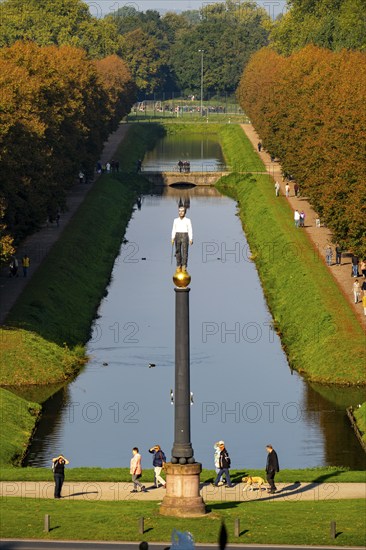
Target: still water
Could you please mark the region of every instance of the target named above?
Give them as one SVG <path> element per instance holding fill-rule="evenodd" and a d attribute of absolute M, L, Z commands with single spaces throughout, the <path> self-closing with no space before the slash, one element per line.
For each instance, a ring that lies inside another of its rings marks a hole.
<path fill-rule="evenodd" d="M 192 421 L 192 442 L 196 458 L 206 467 L 213 468 L 213 443 L 223 438 L 231 456 L 233 468 L 263 468 L 266 458 L 265 445 L 270 442 L 278 451 L 281 468 L 310 467 L 320 465 L 344 465 L 353 468 L 365 468 L 365 457 L 343 411 L 347 405 L 362 402 L 362 392 L 309 386 L 296 372 L 291 372 L 279 339 L 272 329 L 271 318 L 239 219 L 235 202 L 220 195 L 214 188 L 198 188 L 187 190 L 164 188 L 143 197 L 141 208 L 135 210 L 114 268 L 107 295 L 100 305 L 91 340 L 88 344 L 89 362 L 79 377 L 46 402 L 43 416 L 29 453 L 27 463 L 37 466 L 49 465 L 51 457 L 63 452 L 71 461 L 71 466 L 128 466 L 133 445 L 141 449 L 145 468 L 152 465 L 146 449 L 159 443 L 169 456 L 173 441 L 173 409 L 169 392 L 174 386 L 174 316 L 175 296 L 172 278 L 175 267 L 170 239 L 173 219 L 180 199 L 190 205 L 187 215 L 193 222 L 194 243 L 190 250 L 188 267 L 192 277 L 190 297 Z M 160 143 L 156 157 L 163 163 L 176 162 L 185 152 L 192 163 L 198 153 L 196 146 L 190 150 Z M 209 150 L 210 162 L 222 163 L 222 157 Z M 150 161 L 149 156 L 144 161 L 144 169 Z"/>
<path fill-rule="evenodd" d="M 225 163 L 221 148 L 218 142 L 214 139 L 201 134 L 196 134 L 191 136 L 181 135 L 172 135 L 159 139 L 154 149 L 146 153 L 143 162 L 143 170 L 148 171 L 173 171 L 178 169 L 177 161 L 181 160 L 182 162 L 189 161 L 191 171 L 219 171 L 224 169 Z"/>

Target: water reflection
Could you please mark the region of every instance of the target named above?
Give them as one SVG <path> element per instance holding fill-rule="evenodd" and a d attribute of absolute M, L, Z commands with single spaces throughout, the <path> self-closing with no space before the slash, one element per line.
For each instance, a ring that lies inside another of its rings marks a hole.
<path fill-rule="evenodd" d="M 152 465 L 147 449 L 158 442 L 169 455 L 172 446 L 173 428 L 173 408 L 170 402 L 170 389 L 174 387 L 174 294 L 172 276 L 174 269 L 170 233 L 179 200 L 189 198 L 195 243 L 190 249 L 189 270 L 192 276 L 190 299 L 191 331 L 191 388 L 194 394 L 192 410 L 192 441 L 196 459 L 208 467 L 213 467 L 213 442 L 224 439 L 232 457 L 233 467 L 260 468 L 265 464 L 265 443 L 272 443 L 279 454 L 281 467 L 304 467 L 333 464 L 362 467 L 364 457 L 355 437 L 344 421 L 343 404 L 334 404 L 309 386 L 297 373 L 291 374 L 278 337 L 272 330 L 271 319 L 264 300 L 260 282 L 236 213 L 235 202 L 218 194 L 216 190 L 175 190 L 168 188 L 161 194 L 144 196 L 140 210 L 135 211 L 115 265 L 108 294 L 101 304 L 88 348 L 90 361 L 79 377 L 50 400 L 29 454 L 29 464 L 49 465 L 50 458 L 61 451 L 71 458 L 73 466 L 125 466 L 129 464 L 131 448 L 136 445 L 141 449 L 145 468 Z"/>
<path fill-rule="evenodd" d="M 190 171 L 220 171 L 224 168 L 225 163 L 220 144 L 212 138 L 208 138 L 206 134 L 197 134 L 192 136 L 173 135 L 169 135 L 159 140 L 154 150 L 148 151 L 145 155 L 143 162 L 143 171 L 179 171 L 178 161 L 190 163 Z"/>

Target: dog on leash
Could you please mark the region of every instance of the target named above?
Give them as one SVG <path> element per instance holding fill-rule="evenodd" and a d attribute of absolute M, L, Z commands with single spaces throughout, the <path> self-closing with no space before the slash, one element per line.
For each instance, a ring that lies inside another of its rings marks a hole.
<path fill-rule="evenodd" d="M 247 476 L 242 478 L 242 482 L 246 484 L 245 485 L 243 489 L 243 491 L 247 490 L 249 488 L 252 492 L 253 490 L 253 484 L 257 484 L 258 491 L 259 490 L 263 490 L 266 488 L 262 487 L 266 482 L 262 477 L 256 476 Z"/>

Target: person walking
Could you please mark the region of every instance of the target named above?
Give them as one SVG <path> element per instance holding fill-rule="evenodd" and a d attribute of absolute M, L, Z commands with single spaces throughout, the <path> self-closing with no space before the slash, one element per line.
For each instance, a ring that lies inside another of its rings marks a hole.
<path fill-rule="evenodd" d="M 295 210 L 294 215 L 294 219 L 295 227 L 297 228 L 299 227 L 300 219 L 300 214 L 298 210 Z"/>
<path fill-rule="evenodd" d="M 289 197 L 290 195 L 290 186 L 288 182 L 287 182 L 285 186 L 285 191 L 286 197 Z"/>
<path fill-rule="evenodd" d="M 219 470 L 216 477 L 214 482 L 214 486 L 217 487 L 222 476 L 225 475 L 227 484 L 226 487 L 233 487 L 233 485 L 230 478 L 229 469 L 231 465 L 231 461 L 228 453 L 226 449 L 223 440 L 219 444 L 220 455 L 219 456 Z"/>
<path fill-rule="evenodd" d="M 328 266 L 331 266 L 332 264 L 332 259 L 333 253 L 332 249 L 330 245 L 329 244 L 326 248 L 325 253 L 326 262 Z"/>
<path fill-rule="evenodd" d="M 337 243 L 335 248 L 336 256 L 336 265 L 341 265 L 342 251 L 342 250 L 338 243 Z"/>
<path fill-rule="evenodd" d="M 359 276 L 358 272 L 358 268 L 359 258 L 354 254 L 353 254 L 351 259 L 352 267 L 352 275 L 353 277 L 357 277 Z"/>
<path fill-rule="evenodd" d="M 154 485 L 157 489 L 159 486 L 159 482 L 163 488 L 166 488 L 166 483 L 164 479 L 160 475 L 163 468 L 166 462 L 166 457 L 160 446 L 161 445 L 155 445 L 149 449 L 149 453 L 153 454 L 154 481 Z"/>
<path fill-rule="evenodd" d="M 146 492 L 145 486 L 141 484 L 137 479 L 141 478 L 142 473 L 141 456 L 137 447 L 132 448 L 132 457 L 130 463 L 130 474 L 132 475 L 133 489 L 129 492 L 134 493 L 139 492 Z"/>
<path fill-rule="evenodd" d="M 279 196 L 280 192 L 280 185 L 278 181 L 276 181 L 275 184 L 275 193 L 277 197 Z"/>
<path fill-rule="evenodd" d="M 11 259 L 9 266 L 9 277 L 18 277 L 18 265 L 19 267 L 18 259 L 14 256 L 12 256 Z"/>
<path fill-rule="evenodd" d="M 184 206 L 179 206 L 178 212 L 180 217 L 174 219 L 171 239 L 173 245 L 175 241 L 176 254 L 175 252 L 176 258 L 177 270 L 186 271 L 188 260 L 188 242 L 191 246 L 193 243 L 193 234 L 191 220 L 185 216 L 186 214 L 186 210 Z"/>
<path fill-rule="evenodd" d="M 219 441 L 214 444 L 214 467 L 215 465 L 216 476 L 219 472 L 220 468 L 220 445 L 225 443 L 223 441 Z M 226 483 L 226 479 L 225 481 L 222 476 L 218 483 L 218 486 L 222 486 Z"/>
<path fill-rule="evenodd" d="M 360 264 L 360 268 L 362 275 L 363 278 L 366 278 L 366 260 L 364 259 L 363 259 Z"/>
<path fill-rule="evenodd" d="M 300 213 L 300 217 L 299 226 L 303 228 L 305 227 L 305 212 L 302 210 Z"/>
<path fill-rule="evenodd" d="M 23 276 L 26 277 L 27 277 L 28 270 L 30 266 L 30 260 L 27 254 L 24 254 L 23 258 L 22 259 Z"/>
<path fill-rule="evenodd" d="M 359 283 L 358 279 L 356 279 L 353 284 L 354 303 L 356 304 L 359 302 L 361 295 L 361 287 Z"/>
<path fill-rule="evenodd" d="M 52 467 L 54 475 L 55 486 L 54 493 L 54 499 L 61 499 L 61 492 L 64 481 L 65 476 L 64 471 L 65 465 L 69 464 L 69 460 L 66 459 L 62 454 L 52 459 L 52 463 L 53 463 Z"/>
<path fill-rule="evenodd" d="M 267 482 L 269 483 L 271 489 L 268 489 L 268 493 L 273 494 L 277 491 L 274 480 L 276 472 L 279 472 L 279 466 L 278 457 L 276 452 L 273 448 L 269 443 L 266 447 L 267 452 L 266 473 Z"/>
<path fill-rule="evenodd" d="M 259 141 L 257 145 L 258 152 L 260 153 L 262 148 L 262 143 Z"/>
<path fill-rule="evenodd" d="M 294 185 L 294 192 L 296 198 L 298 195 L 299 190 L 299 186 L 296 182 Z"/>

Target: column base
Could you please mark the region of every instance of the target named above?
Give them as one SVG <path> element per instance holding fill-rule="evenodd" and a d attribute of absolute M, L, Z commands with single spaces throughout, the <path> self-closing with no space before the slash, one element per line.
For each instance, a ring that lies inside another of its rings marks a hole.
<path fill-rule="evenodd" d="M 200 473 L 203 466 L 199 463 L 183 465 L 167 463 L 165 471 L 166 475 L 166 494 L 163 499 L 160 509 L 160 515 L 179 517 L 199 517 L 206 514 L 206 508 L 203 499 L 200 495 Z"/>

